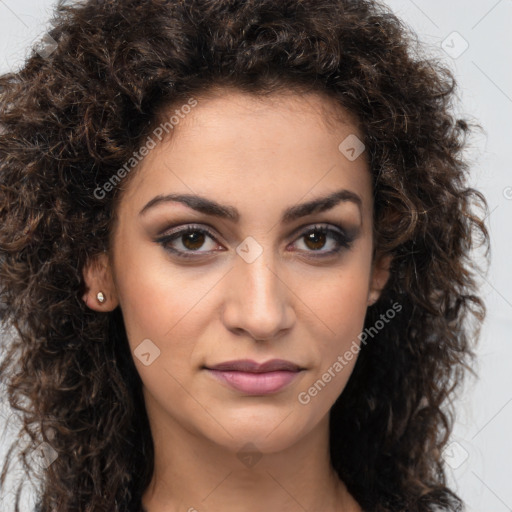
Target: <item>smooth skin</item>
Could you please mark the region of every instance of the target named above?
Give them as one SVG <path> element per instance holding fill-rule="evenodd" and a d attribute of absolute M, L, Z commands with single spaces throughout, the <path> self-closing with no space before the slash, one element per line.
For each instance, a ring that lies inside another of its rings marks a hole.
<path fill-rule="evenodd" d="M 329 464 L 329 410 L 346 385 L 356 361 L 356 356 L 306 405 L 297 396 L 310 388 L 358 338 L 368 306 L 377 300 L 389 276 L 390 256 L 372 259 L 373 194 L 366 152 L 351 162 L 338 147 L 350 134 L 363 138 L 352 118 L 329 99 L 316 94 L 276 93 L 263 99 L 235 90 L 222 89 L 197 98 L 198 103 L 169 136 L 143 159 L 121 195 L 111 249 L 90 261 L 84 270 L 87 289 L 84 299 L 90 308 L 102 313 L 121 307 L 133 357 L 141 379 L 155 450 L 154 476 L 142 499 L 147 512 L 240 512 L 307 512 L 362 511 Z M 250 359 L 261 362 L 276 358 L 291 361 L 304 368 L 283 390 L 266 395 L 247 395 L 212 377 L 204 367 L 235 359 Z M 161 199 L 171 194 L 197 195 L 238 211 L 238 221 L 198 211 L 180 202 Z M 283 211 L 344 189 L 360 198 L 360 203 L 345 196 L 330 208 L 293 219 L 282 219 Z M 209 230 L 213 236 L 199 232 L 161 240 L 165 236 L 191 225 Z M 345 237 L 342 243 L 330 232 L 314 231 L 315 226 L 331 228 Z M 145 363 L 138 357 L 136 349 L 145 339 Z M 102 290 L 107 300 L 101 305 L 95 297 Z"/>

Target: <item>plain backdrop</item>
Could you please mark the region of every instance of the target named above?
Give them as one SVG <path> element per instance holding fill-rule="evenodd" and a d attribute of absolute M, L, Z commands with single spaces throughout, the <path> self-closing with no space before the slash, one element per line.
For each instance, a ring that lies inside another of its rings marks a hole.
<path fill-rule="evenodd" d="M 468 151 L 472 164 L 472 184 L 484 192 L 489 204 L 488 226 L 492 239 L 492 258 L 488 273 L 482 276 L 482 292 L 489 310 L 478 348 L 478 379 L 468 378 L 457 402 L 457 419 L 450 443 L 444 454 L 450 484 L 466 502 L 467 512 L 499 512 L 512 511 L 512 446 L 508 438 L 512 423 L 512 347 L 509 334 L 512 329 L 512 244 L 511 240 L 512 192 L 512 130 L 511 126 L 512 108 L 512 0 L 449 0 L 386 0 L 387 5 L 414 31 L 433 54 L 441 58 L 454 72 L 458 81 L 458 113 L 467 118 L 476 120 L 485 129 L 484 133 L 475 133 Z M 55 0 L 0 0 L 0 73 L 17 69 L 29 52 L 29 48 L 42 38 L 48 27 Z M 1 455 L 9 440 L 3 437 Z M 2 409 L 5 417 L 6 411 L 4 403 Z"/>

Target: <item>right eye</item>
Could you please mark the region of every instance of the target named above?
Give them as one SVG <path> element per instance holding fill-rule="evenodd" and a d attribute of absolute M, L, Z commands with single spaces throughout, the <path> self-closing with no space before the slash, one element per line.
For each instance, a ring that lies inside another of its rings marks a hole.
<path fill-rule="evenodd" d="M 198 251 L 205 243 L 207 237 L 216 242 L 214 235 L 208 229 L 194 225 L 190 225 L 184 228 L 176 230 L 158 238 L 156 242 L 160 244 L 163 248 L 180 258 L 196 258 L 201 255 L 207 254 L 213 251 Z M 218 242 L 216 247 L 219 247 Z M 212 247 L 215 248 L 215 243 Z"/>

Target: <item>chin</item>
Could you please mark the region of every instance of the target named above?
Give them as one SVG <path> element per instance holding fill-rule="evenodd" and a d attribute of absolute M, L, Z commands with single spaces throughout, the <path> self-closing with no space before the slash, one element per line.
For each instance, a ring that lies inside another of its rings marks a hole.
<path fill-rule="evenodd" d="M 248 445 L 254 446 L 255 451 L 265 454 L 275 453 L 288 449 L 301 439 L 306 434 L 304 431 L 305 427 L 298 423 L 289 410 L 285 411 L 274 410 L 272 414 L 256 413 L 247 414 L 239 413 L 233 418 L 217 418 L 222 427 L 217 424 L 216 428 L 203 433 L 216 443 L 236 453 Z"/>

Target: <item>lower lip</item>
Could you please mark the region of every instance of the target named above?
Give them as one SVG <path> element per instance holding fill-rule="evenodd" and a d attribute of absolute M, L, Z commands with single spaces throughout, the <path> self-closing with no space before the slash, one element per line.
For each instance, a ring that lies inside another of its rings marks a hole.
<path fill-rule="evenodd" d="M 275 371 L 260 373 L 256 373 L 236 371 L 224 371 L 208 369 L 208 372 L 218 379 L 224 381 L 231 387 L 241 392 L 253 395 L 261 395 L 274 393 L 282 389 L 298 376 L 300 372 L 288 371 Z"/>

